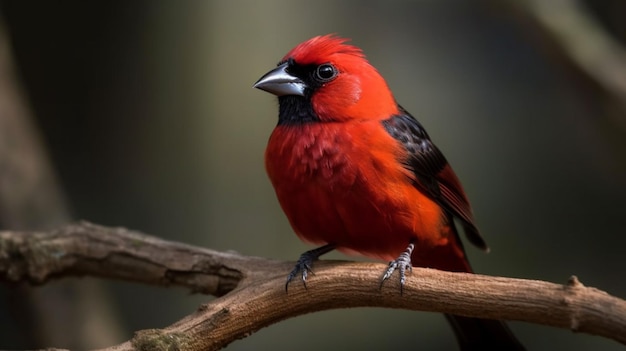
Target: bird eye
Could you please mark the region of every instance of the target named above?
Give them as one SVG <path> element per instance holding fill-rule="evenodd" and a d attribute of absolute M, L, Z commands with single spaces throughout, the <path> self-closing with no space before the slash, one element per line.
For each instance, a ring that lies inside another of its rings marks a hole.
<path fill-rule="evenodd" d="M 330 64 L 322 64 L 316 68 L 315 75 L 317 79 L 323 82 L 326 82 L 331 80 L 335 78 L 338 72 L 337 71 L 335 67 Z"/>

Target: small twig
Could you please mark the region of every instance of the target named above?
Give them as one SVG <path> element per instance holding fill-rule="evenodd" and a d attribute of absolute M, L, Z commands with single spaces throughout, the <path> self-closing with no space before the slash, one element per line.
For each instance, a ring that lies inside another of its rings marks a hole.
<path fill-rule="evenodd" d="M 475 317 L 520 321 L 553 326 L 606 337 L 626 344 L 626 302 L 597 289 L 583 286 L 574 276 L 564 285 L 540 281 L 448 272 L 422 268 L 414 269 L 400 297 L 398 284 L 389 284 L 379 289 L 380 274 L 385 268 L 384 264 L 319 261 L 315 263 L 316 275 L 308 281 L 308 289 L 294 283 L 287 294 L 284 290 L 285 277 L 294 264 L 221 252 L 163 240 L 121 228 L 109 228 L 82 222 L 51 232 L 0 232 L 0 281 L 41 284 L 51 279 L 72 275 L 88 275 L 130 280 L 158 285 L 180 285 L 195 291 L 223 297 L 202 306 L 195 312 L 167 328 L 137 332 L 133 339 L 105 350 L 134 350 L 149 347 L 174 347 L 187 350 L 217 350 L 233 341 L 281 320 L 311 312 L 339 308 L 368 306 L 439 312 Z"/>

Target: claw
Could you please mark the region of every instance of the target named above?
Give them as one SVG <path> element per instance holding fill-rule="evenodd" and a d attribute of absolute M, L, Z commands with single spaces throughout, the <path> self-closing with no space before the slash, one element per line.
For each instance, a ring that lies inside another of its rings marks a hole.
<path fill-rule="evenodd" d="M 307 251 L 301 255 L 293 269 L 289 274 L 285 286 L 285 291 L 288 292 L 288 288 L 291 281 L 301 272 L 301 280 L 305 289 L 307 288 L 306 281 L 309 273 L 315 275 L 311 267 L 313 262 L 319 259 L 320 256 L 333 250 L 336 246 L 329 244 L 312 250 Z"/>
<path fill-rule="evenodd" d="M 414 248 L 414 244 L 410 243 L 406 250 L 395 260 L 390 262 L 387 269 L 383 275 L 380 284 L 379 289 L 382 289 L 383 283 L 393 275 L 394 271 L 398 270 L 400 277 L 400 294 L 403 295 L 403 288 L 405 284 L 406 280 L 406 271 L 412 272 L 411 254 L 412 254 Z"/>
<path fill-rule="evenodd" d="M 285 286 L 285 290 L 287 293 L 289 284 L 301 271 L 301 280 L 305 289 L 307 288 L 306 281 L 309 272 L 314 275 L 311 266 L 313 260 L 308 255 L 306 256 L 303 254 L 297 262 L 293 269 L 289 274 Z"/>

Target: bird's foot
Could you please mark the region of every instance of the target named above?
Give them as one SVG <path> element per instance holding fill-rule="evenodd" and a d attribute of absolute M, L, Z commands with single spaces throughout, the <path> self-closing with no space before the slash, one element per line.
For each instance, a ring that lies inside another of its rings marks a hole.
<path fill-rule="evenodd" d="M 406 281 L 406 271 L 412 272 L 412 268 L 411 255 L 414 248 L 414 244 L 410 243 L 406 250 L 395 260 L 390 262 L 388 267 L 382 277 L 380 284 L 381 290 L 385 281 L 393 275 L 394 271 L 398 270 L 400 275 L 400 294 L 402 295 L 404 286 Z"/>
<path fill-rule="evenodd" d="M 313 262 L 319 259 L 320 256 L 333 250 L 336 246 L 329 244 L 324 246 L 311 250 L 305 252 L 301 255 L 293 269 L 289 274 L 285 286 L 285 290 L 287 293 L 289 284 L 297 275 L 301 274 L 301 280 L 306 290 L 306 281 L 309 273 L 314 274 L 311 267 Z"/>

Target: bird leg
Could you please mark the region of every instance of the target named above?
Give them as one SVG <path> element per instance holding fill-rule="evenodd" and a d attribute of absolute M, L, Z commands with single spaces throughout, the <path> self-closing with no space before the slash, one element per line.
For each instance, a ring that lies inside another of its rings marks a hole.
<path fill-rule="evenodd" d="M 395 260 L 390 262 L 388 267 L 381 279 L 380 286 L 381 290 L 385 281 L 390 278 L 395 270 L 399 270 L 400 278 L 400 293 L 402 296 L 403 289 L 406 279 L 405 273 L 407 269 L 411 273 L 412 269 L 411 255 L 414 249 L 414 244 L 415 243 L 411 242 L 403 253 Z"/>
<path fill-rule="evenodd" d="M 309 272 L 314 274 L 311 267 L 313 262 L 314 261 L 318 260 L 320 256 L 325 254 L 335 249 L 335 244 L 328 244 L 305 252 L 300 256 L 293 270 L 289 274 L 285 286 L 285 290 L 287 293 L 289 284 L 296 275 L 301 272 L 301 279 L 303 284 L 306 290 L 306 280 Z"/>

